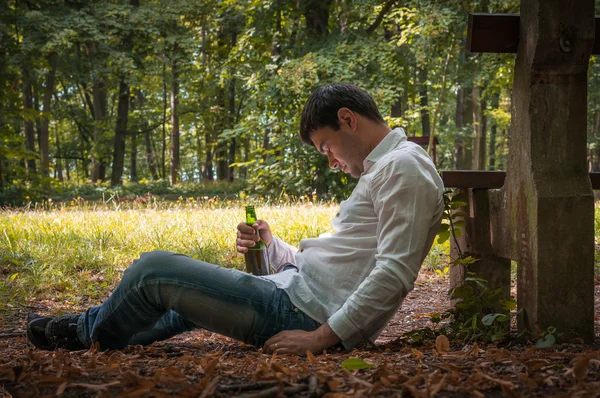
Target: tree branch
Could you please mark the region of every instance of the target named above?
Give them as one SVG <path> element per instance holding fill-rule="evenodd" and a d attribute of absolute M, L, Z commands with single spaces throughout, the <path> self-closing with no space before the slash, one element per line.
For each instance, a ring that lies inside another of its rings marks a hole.
<path fill-rule="evenodd" d="M 381 23 L 382 22 L 385 15 L 389 12 L 392 7 L 397 1 L 398 0 L 389 0 L 383 7 L 378 15 L 376 19 L 366 31 L 367 34 L 370 34 L 374 32 Z"/>

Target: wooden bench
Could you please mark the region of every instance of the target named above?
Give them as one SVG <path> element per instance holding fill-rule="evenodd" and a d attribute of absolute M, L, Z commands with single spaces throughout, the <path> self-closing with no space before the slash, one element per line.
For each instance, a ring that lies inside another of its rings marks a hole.
<path fill-rule="evenodd" d="M 587 137 L 587 100 L 589 55 L 598 50 L 600 23 L 595 22 L 593 0 L 579 0 L 577 8 L 562 0 L 520 0 L 520 15 L 470 15 L 466 50 L 473 52 L 516 52 L 511 107 L 511 124 L 506 174 L 489 172 L 442 172 L 447 187 L 456 186 L 465 193 L 465 230 L 458 244 L 466 253 L 478 256 L 479 260 L 468 268 L 487 280 L 492 287 L 501 287 L 508 296 L 510 289 L 510 261 L 517 261 L 517 302 L 519 310 L 517 324 L 519 331 L 535 332 L 552 326 L 565 337 L 579 337 L 588 342 L 594 340 L 594 195 L 592 187 L 599 188 L 597 174 L 588 176 L 586 153 Z M 460 267 L 452 267 L 451 285 L 461 281 Z"/>
<path fill-rule="evenodd" d="M 494 219 L 494 215 L 501 214 L 504 200 L 501 189 L 505 186 L 506 171 L 486 171 L 446 170 L 440 172 L 445 188 L 456 188 L 455 194 L 462 194 L 466 202 L 466 206 L 453 210 L 457 212 L 462 212 L 467 215 L 464 219 L 465 225 L 461 236 L 456 239 L 450 239 L 451 251 L 451 260 L 457 259 L 460 253 L 479 259 L 469 267 L 469 271 L 488 281 L 488 286 L 492 291 L 500 287 L 503 291 L 503 298 L 508 299 L 510 295 L 511 280 L 511 260 L 517 260 L 518 256 L 506 232 L 509 223 L 505 220 L 499 219 Z M 463 266 L 454 266 L 450 272 L 450 286 L 454 287 L 461 283 L 466 276 Z M 592 188 L 600 190 L 600 172 L 590 172 L 589 176 Z M 499 304 L 497 311 L 502 311 Z"/>

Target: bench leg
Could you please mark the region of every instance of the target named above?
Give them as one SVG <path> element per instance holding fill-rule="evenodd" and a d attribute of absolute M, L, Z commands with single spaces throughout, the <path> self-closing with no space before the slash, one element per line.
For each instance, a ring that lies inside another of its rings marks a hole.
<path fill-rule="evenodd" d="M 465 219 L 465 226 L 461 237 L 456 239 L 451 236 L 451 260 L 455 261 L 460 255 L 473 257 L 479 260 L 469 266 L 469 271 L 479 278 L 485 279 L 490 290 L 502 289 L 502 298 L 507 300 L 510 296 L 510 259 L 497 256 L 493 252 L 491 241 L 490 224 L 490 212 L 488 191 L 476 189 L 461 189 L 456 193 L 461 192 L 466 199 L 467 205 L 456 210 L 456 212 L 463 212 L 468 215 Z M 450 289 L 462 284 L 467 276 L 463 265 L 454 265 L 450 271 Z M 499 301 L 493 311 L 502 312 L 501 304 Z"/>

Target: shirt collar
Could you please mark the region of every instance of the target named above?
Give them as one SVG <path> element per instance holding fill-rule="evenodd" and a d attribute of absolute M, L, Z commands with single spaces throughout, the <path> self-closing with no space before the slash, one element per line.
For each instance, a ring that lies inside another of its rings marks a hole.
<path fill-rule="evenodd" d="M 363 174 L 367 172 L 371 167 L 375 163 L 383 156 L 388 153 L 394 149 L 402 142 L 408 140 L 404 130 L 400 127 L 397 127 L 389 132 L 384 138 L 369 154 L 365 159 L 363 163 L 364 169 Z"/>

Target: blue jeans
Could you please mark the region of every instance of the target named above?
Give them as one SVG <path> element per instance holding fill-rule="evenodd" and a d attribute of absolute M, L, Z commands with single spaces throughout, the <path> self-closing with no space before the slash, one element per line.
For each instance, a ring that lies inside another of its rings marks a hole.
<path fill-rule="evenodd" d="M 102 305 L 89 308 L 78 320 L 77 331 L 79 339 L 86 345 L 98 342 L 101 350 L 120 349 L 131 344 L 148 344 L 197 328 L 203 328 L 260 347 L 272 336 L 283 330 L 300 329 L 310 331 L 317 329 L 320 325 L 293 305 L 285 291 L 278 289 L 273 282 L 233 269 L 229 269 L 190 258 L 183 255 L 160 251 L 142 254 L 125 272 L 122 279 L 111 295 Z M 282 272 L 297 272 L 296 268 L 291 266 Z"/>

